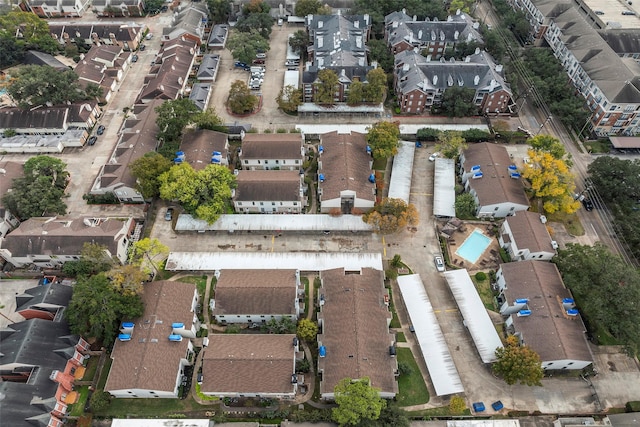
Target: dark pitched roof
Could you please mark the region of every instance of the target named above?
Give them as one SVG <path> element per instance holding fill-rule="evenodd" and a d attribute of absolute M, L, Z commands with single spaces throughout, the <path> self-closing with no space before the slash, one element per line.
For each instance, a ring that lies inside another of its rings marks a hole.
<path fill-rule="evenodd" d="M 203 363 L 203 381 L 201 387 L 202 392 L 216 393 L 293 393 L 294 389 L 291 381 L 295 368 L 295 356 L 293 342 L 295 335 L 291 334 L 279 335 L 264 335 L 246 334 L 242 335 L 214 334 L 209 336 L 209 346 L 204 350 Z"/>
<path fill-rule="evenodd" d="M 259 170 L 253 171 L 240 170 L 237 176 L 237 186 L 234 199 L 236 201 L 298 201 L 300 198 L 300 175 L 298 171 L 263 171 Z"/>
<path fill-rule="evenodd" d="M 599 30 L 598 33 L 613 50 L 619 55 L 640 53 L 640 29 L 609 29 Z"/>
<path fill-rule="evenodd" d="M 460 42 L 483 41 L 482 37 L 479 32 L 474 26 L 476 25 L 469 16 L 463 13 L 457 13 L 448 17 L 446 21 L 440 21 L 436 19 L 432 20 L 417 21 L 405 14 L 399 14 L 395 12 L 385 17 L 385 26 L 388 34 L 387 38 L 389 45 L 393 46 L 401 42 L 405 42 L 414 45 L 424 45 L 430 42 L 446 42 L 451 43 Z"/>
<path fill-rule="evenodd" d="M 185 161 L 189 163 L 196 170 L 204 169 L 207 165 L 212 164 L 211 159 L 214 151 L 221 153 L 223 158 L 226 159 L 228 154 L 228 139 L 227 134 L 210 130 L 201 129 L 184 133 L 182 139 L 179 149 L 185 153 Z"/>
<path fill-rule="evenodd" d="M 529 299 L 527 306 L 533 313 L 529 316 L 523 317 L 512 315 L 513 324 L 516 331 L 521 333 L 525 344 L 538 353 L 543 361 L 572 359 L 586 361 L 592 360 L 590 351 L 585 336 L 585 327 L 580 317 L 571 317 L 567 316 L 562 304 L 562 298 L 572 298 L 570 291 L 565 287 L 559 272 L 555 264 L 541 261 L 522 261 L 513 263 L 501 264 L 502 273 L 506 284 L 505 295 L 508 301 L 525 298 Z"/>
<path fill-rule="evenodd" d="M 241 159 L 302 159 L 302 154 L 301 150 L 302 144 L 302 138 L 301 134 L 256 134 L 250 133 L 245 136 L 242 145 Z"/>
<path fill-rule="evenodd" d="M 470 186 L 476 193 L 480 203 L 483 206 L 508 202 L 529 206 L 529 202 L 524 191 L 523 185 L 520 180 L 511 178 L 508 171 L 508 166 L 513 163 L 506 150 L 503 146 L 487 143 L 478 143 L 470 145 L 464 152 L 464 160 L 463 164 L 465 171 L 469 172 L 474 165 L 480 165 L 483 173 L 483 177 L 479 179 L 470 179 Z"/>
<path fill-rule="evenodd" d="M 14 427 L 48 427 L 51 418 L 50 411 L 55 407 L 57 384 L 47 377 L 30 384 L 5 381 L 0 382 L 1 407 L 0 414 L 3 425 Z"/>
<path fill-rule="evenodd" d="M 388 323 L 391 315 L 385 302 L 385 291 L 383 283 L 383 272 L 365 267 L 359 272 L 346 272 L 343 268 L 322 271 L 320 275 L 322 282 L 320 292 L 325 301 L 318 316 L 322 323 L 322 333 L 318 335 L 318 344 L 326 347 L 326 356 L 319 359 L 319 368 L 324 373 L 320 388 L 322 394 L 332 393 L 335 386 L 344 378 L 358 379 L 369 376 L 372 386 L 378 388 L 384 393 L 397 393 L 398 387 L 395 377 L 396 360 L 389 355 L 389 348 L 394 342 L 394 336 L 389 332 Z"/>
<path fill-rule="evenodd" d="M 65 71 L 71 69 L 50 54 L 33 50 L 29 50 L 25 55 L 23 62 L 28 65 L 34 65 L 49 66 L 57 70 L 61 71 Z"/>
<path fill-rule="evenodd" d="M 340 15 L 311 15 L 307 17 L 307 26 L 310 35 L 314 60 L 314 65 L 320 67 L 366 66 L 367 64 L 367 54 L 366 43 L 368 36 L 368 30 L 371 23 L 369 15 L 348 16 Z"/>
<path fill-rule="evenodd" d="M 23 110 L 16 107 L 0 108 L 0 129 L 31 129 L 35 130 L 42 129 L 56 129 L 62 132 L 67 129 L 69 111 L 69 107 L 51 107 L 37 108 L 29 110 Z"/>
<path fill-rule="evenodd" d="M 10 252 L 12 256 L 20 257 L 32 254 L 55 255 L 76 255 L 80 253 L 84 243 L 89 242 L 104 245 L 114 256 L 117 251 L 118 241 L 125 237 L 126 230 L 123 230 L 124 222 L 114 218 L 101 220 L 94 226 L 85 224 L 85 218 L 65 219 L 54 217 L 31 218 L 23 222 L 14 230 L 7 235 L 2 243 L 2 247 Z M 92 218 L 86 218 L 90 223 L 95 224 Z"/>
<path fill-rule="evenodd" d="M 211 46 L 216 46 L 224 47 L 227 38 L 228 32 L 228 25 L 218 24 L 213 26 L 209 36 L 208 43 Z"/>
<path fill-rule="evenodd" d="M 155 390 L 173 392 L 175 388 L 181 360 L 186 357 L 190 339 L 185 338 L 178 342 L 169 341 L 168 337 L 172 334 L 172 323 L 183 323 L 186 330 L 191 330 L 194 318 L 193 308 L 195 285 L 174 281 L 158 281 L 145 284 L 143 296 L 144 312 L 142 317 L 133 320 L 134 328 L 130 341 L 116 341 L 112 353 L 113 361 L 105 387 L 105 391 L 113 391 L 131 389 Z"/>
<path fill-rule="evenodd" d="M 63 307 L 67 306 L 71 298 L 72 292 L 72 287 L 67 285 L 58 284 L 54 282 L 48 284 L 39 286 L 25 290 L 22 294 L 16 296 L 16 312 L 19 312 L 33 306 L 41 304 L 44 306 Z"/>
<path fill-rule="evenodd" d="M 197 78 L 200 80 L 207 80 L 214 79 L 217 73 L 220 61 L 220 55 L 214 54 L 207 54 L 203 56 L 203 57 L 197 73 Z"/>
<path fill-rule="evenodd" d="M 322 188 L 322 200 L 339 198 L 341 191 L 348 190 L 355 191 L 358 199 L 375 200 L 374 190 L 376 185 L 368 181 L 371 171 L 372 158 L 366 151 L 367 144 L 365 135 L 354 131 L 350 134 L 339 134 L 335 131 L 321 135 L 321 143 L 323 147 L 323 152 L 320 156 L 321 167 L 317 171 L 324 176 L 324 181 L 318 185 Z"/>
<path fill-rule="evenodd" d="M 306 67 L 302 75 L 302 80 L 303 84 L 311 84 L 317 81 L 319 69 L 327 68 L 334 71 L 338 77 L 341 83 L 351 83 L 356 79 L 362 82 L 367 82 L 366 77 L 369 71 L 370 71 L 376 68 L 372 66 L 330 66 L 319 68 L 315 66 Z"/>
<path fill-rule="evenodd" d="M 134 40 L 143 27 L 134 23 L 79 23 L 50 21 L 49 25 L 49 29 L 52 35 L 59 40 L 64 40 L 66 34 L 70 39 L 74 39 L 80 37 L 86 40 L 92 38 L 92 34 L 96 34 L 99 39 L 110 39 L 112 34 L 117 41 L 125 42 Z"/>
<path fill-rule="evenodd" d="M 226 269 L 221 271 L 216 285 L 215 292 L 216 303 L 213 315 L 250 314 L 279 315 L 290 315 L 295 314 L 296 282 L 296 270 L 238 270 Z"/>

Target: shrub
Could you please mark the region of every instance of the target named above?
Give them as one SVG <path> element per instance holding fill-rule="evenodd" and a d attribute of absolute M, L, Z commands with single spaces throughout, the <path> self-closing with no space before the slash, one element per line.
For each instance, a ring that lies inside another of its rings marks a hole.
<path fill-rule="evenodd" d="M 451 414 L 463 414 L 466 408 L 466 404 L 464 398 L 463 398 L 459 396 L 453 396 L 450 400 L 449 409 Z"/>
<path fill-rule="evenodd" d="M 413 367 L 408 362 L 404 361 L 400 361 L 398 364 L 398 370 L 401 376 L 402 375 L 408 375 L 406 376 L 413 374 Z"/>
<path fill-rule="evenodd" d="M 272 130 L 267 128 L 267 129 L 264 130 L 263 133 L 268 134 L 272 133 Z"/>
<path fill-rule="evenodd" d="M 283 134 L 283 133 L 287 133 L 287 130 L 283 128 L 278 128 L 276 131 L 276 133 Z"/>
<path fill-rule="evenodd" d="M 422 128 L 417 131 L 416 136 L 417 140 L 422 141 L 436 141 L 437 138 L 440 132 L 439 130 L 431 128 Z"/>
<path fill-rule="evenodd" d="M 111 395 L 107 392 L 101 391 L 95 391 L 91 396 L 90 401 L 90 405 L 92 412 L 101 412 L 109 406 L 111 399 Z"/>
<path fill-rule="evenodd" d="M 481 272 L 477 272 L 475 275 L 476 280 L 481 281 L 483 281 L 487 279 L 487 275 L 484 272 L 480 271 Z"/>
<path fill-rule="evenodd" d="M 398 275 L 398 273 L 396 269 L 387 269 L 389 270 L 385 270 L 385 274 L 386 278 L 390 280 L 394 280 L 397 279 Z"/>

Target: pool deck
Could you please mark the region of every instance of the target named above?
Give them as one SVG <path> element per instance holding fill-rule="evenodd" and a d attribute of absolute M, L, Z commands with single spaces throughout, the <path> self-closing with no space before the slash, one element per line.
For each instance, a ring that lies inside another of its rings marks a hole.
<path fill-rule="evenodd" d="M 499 253 L 499 244 L 495 230 L 498 230 L 497 223 L 465 221 L 461 227 L 456 231 L 452 235 L 448 241 L 447 250 L 450 263 L 449 267 L 465 268 L 470 271 L 485 270 L 497 270 L 501 261 Z M 476 263 L 471 263 L 467 260 L 456 254 L 456 251 L 476 228 L 480 230 L 484 235 L 491 238 L 490 244 L 478 259 Z"/>

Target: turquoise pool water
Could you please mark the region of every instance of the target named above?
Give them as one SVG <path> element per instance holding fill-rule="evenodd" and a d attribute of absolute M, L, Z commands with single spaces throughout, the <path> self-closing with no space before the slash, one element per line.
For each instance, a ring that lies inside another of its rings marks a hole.
<path fill-rule="evenodd" d="M 480 230 L 476 228 L 465 240 L 456 252 L 457 255 L 474 264 L 475 264 L 480 257 L 491 243 L 491 239 L 483 234 Z"/>

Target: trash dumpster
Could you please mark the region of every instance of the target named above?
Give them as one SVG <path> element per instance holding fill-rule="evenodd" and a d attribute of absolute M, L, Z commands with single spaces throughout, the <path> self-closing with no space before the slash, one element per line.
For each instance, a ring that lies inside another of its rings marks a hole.
<path fill-rule="evenodd" d="M 503 409 L 504 406 L 502 402 L 501 401 L 497 401 L 491 404 L 492 408 L 496 411 L 500 411 L 499 410 Z"/>
<path fill-rule="evenodd" d="M 472 404 L 474 412 L 482 412 L 486 410 L 485 406 L 483 402 L 476 402 Z"/>

